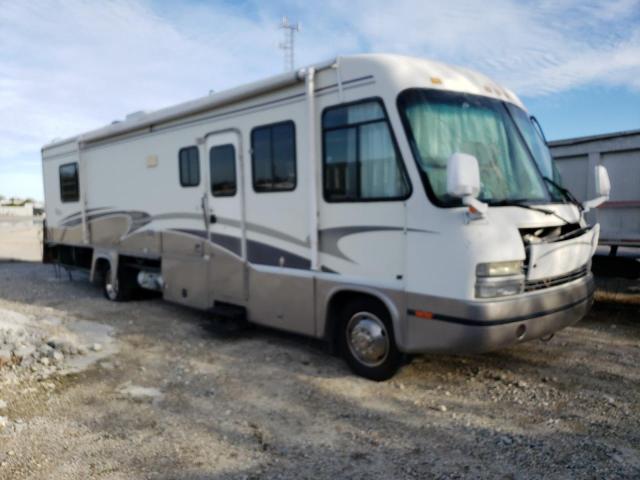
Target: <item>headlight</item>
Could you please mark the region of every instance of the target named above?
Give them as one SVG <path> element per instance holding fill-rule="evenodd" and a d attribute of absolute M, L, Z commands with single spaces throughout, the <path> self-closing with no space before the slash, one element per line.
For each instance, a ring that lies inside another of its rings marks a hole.
<path fill-rule="evenodd" d="M 524 275 L 513 275 L 515 276 L 496 278 L 477 278 L 475 292 L 477 298 L 490 298 L 514 295 L 524 292 Z"/>
<path fill-rule="evenodd" d="M 493 277 L 515 275 L 521 275 L 523 272 L 523 261 L 505 261 L 501 262 L 479 263 L 476 268 L 476 273 L 477 277 Z"/>
<path fill-rule="evenodd" d="M 476 298 L 491 298 L 514 295 L 524 292 L 523 261 L 505 261 L 478 264 L 476 268 Z"/>

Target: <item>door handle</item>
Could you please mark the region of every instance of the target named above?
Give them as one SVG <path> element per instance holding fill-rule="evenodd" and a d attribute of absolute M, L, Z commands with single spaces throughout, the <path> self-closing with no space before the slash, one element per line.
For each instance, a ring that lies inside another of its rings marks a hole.
<path fill-rule="evenodd" d="M 211 214 L 209 218 L 210 222 L 210 224 L 213 224 L 217 222 L 217 218 L 215 214 Z"/>

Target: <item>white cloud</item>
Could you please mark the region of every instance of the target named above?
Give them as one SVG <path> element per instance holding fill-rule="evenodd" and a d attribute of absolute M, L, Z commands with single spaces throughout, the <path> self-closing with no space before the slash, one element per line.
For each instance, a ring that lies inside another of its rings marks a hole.
<path fill-rule="evenodd" d="M 432 57 L 478 69 L 522 94 L 534 96 L 590 84 L 621 85 L 640 91 L 640 0 L 599 1 L 563 0 L 536 2 L 518 2 L 514 0 L 456 0 L 440 1 L 402 0 L 375 3 L 365 0 L 343 2 L 333 1 L 332 8 L 319 9 L 318 14 L 332 15 L 337 19 L 348 19 L 352 29 L 369 49 L 376 51 L 390 51 Z"/>
<path fill-rule="evenodd" d="M 399 0 L 392 2 L 365 0 L 328 0 L 316 3 L 298 0 L 282 0 L 278 4 L 256 1 L 235 6 L 225 3 L 155 3 L 148 0 L 114 0 L 109 2 L 70 0 L 16 2 L 0 1 L 0 174 L 6 179 L 6 172 L 31 175 L 33 184 L 29 193 L 39 189 L 39 147 L 53 138 L 67 136 L 100 126 L 135 110 L 157 108 L 280 72 L 281 52 L 276 48 L 283 35 L 276 27 L 283 12 L 302 22 L 303 31 L 298 35 L 298 64 L 311 63 L 337 54 L 364 51 L 396 52 L 431 57 L 478 69 L 524 95 L 533 96 L 594 84 L 623 86 L 640 91 L 640 0 L 545 0 L 538 2 L 519 2 L 515 0 L 449 0 L 445 1 Z"/>

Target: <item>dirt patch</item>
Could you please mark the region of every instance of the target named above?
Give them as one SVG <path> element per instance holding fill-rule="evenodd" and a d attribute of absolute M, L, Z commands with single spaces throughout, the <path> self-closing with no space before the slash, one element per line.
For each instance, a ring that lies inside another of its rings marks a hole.
<path fill-rule="evenodd" d="M 20 260 L 21 261 L 42 261 L 42 220 L 29 217 L 0 217 L 0 261 Z"/>
<path fill-rule="evenodd" d="M 390 382 L 374 383 L 352 376 L 341 360 L 326 353 L 321 342 L 258 328 L 233 338 L 216 337 L 203 329 L 207 315 L 156 300 L 117 304 L 105 301 L 99 290 L 82 279 L 56 278 L 52 267 L 34 264 L 0 264 L 0 309 L 38 318 L 51 308 L 64 322 L 89 322 L 110 327 L 119 350 L 75 375 L 42 379 L 12 377 L 6 369 L 0 370 L 0 396 L 7 404 L 3 414 L 12 425 L 0 434 L 0 479 L 51 479 L 382 478 L 553 478 L 584 477 L 631 478 L 640 476 L 640 313 L 637 304 L 597 303 L 589 316 L 574 327 L 562 331 L 549 343 L 535 341 L 493 354 L 466 356 L 419 356 Z"/>

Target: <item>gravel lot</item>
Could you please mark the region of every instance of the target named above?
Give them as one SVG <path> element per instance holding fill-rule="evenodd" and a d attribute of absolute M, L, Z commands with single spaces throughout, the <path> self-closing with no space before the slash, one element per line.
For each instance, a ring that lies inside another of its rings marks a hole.
<path fill-rule="evenodd" d="M 592 313 L 576 326 L 561 332 L 548 344 L 537 341 L 492 354 L 469 356 L 419 356 L 390 382 L 374 383 L 352 376 L 341 360 L 326 353 L 321 342 L 259 328 L 228 339 L 206 332 L 207 315 L 153 299 L 119 304 L 104 300 L 99 289 L 82 278 L 56 277 L 53 267 L 32 263 L 0 263 L 0 315 L 19 315 L 47 328 L 52 317 L 60 319 L 57 329 L 72 329 L 79 323 L 111 334 L 111 348 L 91 357 L 84 370 L 68 373 L 63 366 L 49 372 L 41 366 L 6 365 L 0 368 L 0 413 L 7 425 L 0 425 L 0 479 L 200 479 L 285 478 L 640 478 L 640 294 L 637 280 L 606 282 Z"/>

